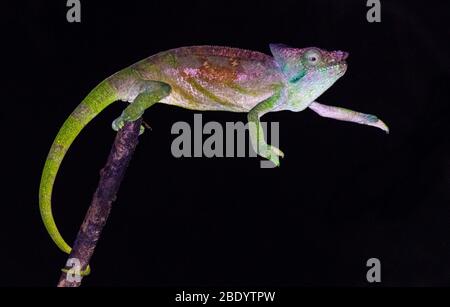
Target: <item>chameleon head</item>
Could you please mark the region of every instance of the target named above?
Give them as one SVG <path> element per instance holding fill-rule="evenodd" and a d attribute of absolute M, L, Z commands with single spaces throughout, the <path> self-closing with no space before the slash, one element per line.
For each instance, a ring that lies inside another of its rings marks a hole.
<path fill-rule="evenodd" d="M 347 66 L 346 60 L 348 56 L 348 52 L 338 51 L 328 51 L 313 47 L 309 48 L 301 49 L 300 59 L 302 71 L 302 74 L 311 79 L 317 78 L 318 79 L 329 79 L 335 81 L 339 78 L 346 72 Z"/>
<path fill-rule="evenodd" d="M 291 102 L 293 109 L 300 111 L 305 108 L 330 87 L 346 72 L 347 66 L 346 60 L 348 56 L 348 52 L 338 51 L 328 51 L 314 47 L 298 49 L 279 44 L 272 44 L 270 47 L 275 60 L 286 78 L 290 88 L 292 101 Z"/>

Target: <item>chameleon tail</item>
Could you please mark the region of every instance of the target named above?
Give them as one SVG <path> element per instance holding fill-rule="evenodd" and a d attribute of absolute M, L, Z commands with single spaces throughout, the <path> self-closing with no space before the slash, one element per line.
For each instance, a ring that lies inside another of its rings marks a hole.
<path fill-rule="evenodd" d="M 118 99 L 116 90 L 109 84 L 108 80 L 105 80 L 92 90 L 87 96 L 76 108 L 66 120 L 60 129 L 52 145 L 47 157 L 41 178 L 39 194 L 39 204 L 41 216 L 44 224 L 51 238 L 62 251 L 68 254 L 71 252 L 71 248 L 62 237 L 56 225 L 52 214 L 51 203 L 51 199 L 52 191 L 55 179 L 62 161 L 68 149 L 74 140 L 85 126 L 106 107 Z M 85 274 L 89 273 L 89 266 Z"/>

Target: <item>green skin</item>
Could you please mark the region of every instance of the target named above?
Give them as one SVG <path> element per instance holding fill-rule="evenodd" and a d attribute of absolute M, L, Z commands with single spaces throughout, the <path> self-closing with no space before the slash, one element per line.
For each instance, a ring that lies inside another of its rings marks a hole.
<path fill-rule="evenodd" d="M 284 156 L 281 150 L 265 143 L 260 117 L 269 112 L 287 110 L 299 112 L 309 107 L 321 116 L 378 127 L 388 132 L 387 126 L 375 116 L 321 104 L 314 101 L 345 73 L 347 53 L 339 51 L 330 52 L 316 48 L 298 49 L 279 44 L 270 44 L 273 57 L 262 53 L 234 48 L 210 46 L 185 47 L 162 52 L 141 61 L 109 77 L 92 90 L 66 120 L 56 137 L 46 160 L 41 180 L 39 199 L 41 215 L 45 226 L 52 239 L 63 252 L 70 253 L 71 248 L 60 235 L 52 215 L 51 204 L 52 189 L 61 163 L 70 145 L 85 126 L 106 107 L 119 99 L 131 103 L 112 124 L 114 130 L 118 130 L 128 121 L 134 121 L 141 117 L 146 109 L 159 102 L 199 111 L 208 110 L 239 112 L 246 112 L 248 116 L 251 144 L 259 155 L 279 166 L 279 158 Z M 82 274 L 89 274 L 89 266 Z"/>

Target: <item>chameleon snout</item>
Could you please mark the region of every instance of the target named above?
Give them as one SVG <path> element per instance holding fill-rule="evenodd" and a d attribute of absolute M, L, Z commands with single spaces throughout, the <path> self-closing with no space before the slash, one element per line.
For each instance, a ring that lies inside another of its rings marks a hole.
<path fill-rule="evenodd" d="M 349 55 L 349 53 L 344 51 L 340 51 L 340 57 L 341 55 L 340 61 L 343 61 L 347 59 Z"/>

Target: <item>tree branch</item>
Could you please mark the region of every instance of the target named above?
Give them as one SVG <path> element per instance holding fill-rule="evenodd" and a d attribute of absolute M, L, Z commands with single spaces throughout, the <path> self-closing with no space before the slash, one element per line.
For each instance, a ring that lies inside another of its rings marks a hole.
<path fill-rule="evenodd" d="M 112 204 L 115 199 L 126 170 L 133 154 L 138 143 L 138 139 L 142 118 L 136 121 L 127 123 L 117 134 L 106 164 L 104 168 L 100 171 L 100 180 L 88 211 L 79 231 L 72 250 L 69 256 L 69 260 L 75 258 L 80 262 L 80 267 L 84 270 L 87 266 L 93 254 L 103 228 L 108 218 Z M 77 287 L 81 285 L 82 276 L 76 280 L 76 278 L 67 278 L 68 275 L 74 275 L 63 272 L 58 283 L 58 287 Z M 67 270 L 73 267 L 66 267 Z"/>

